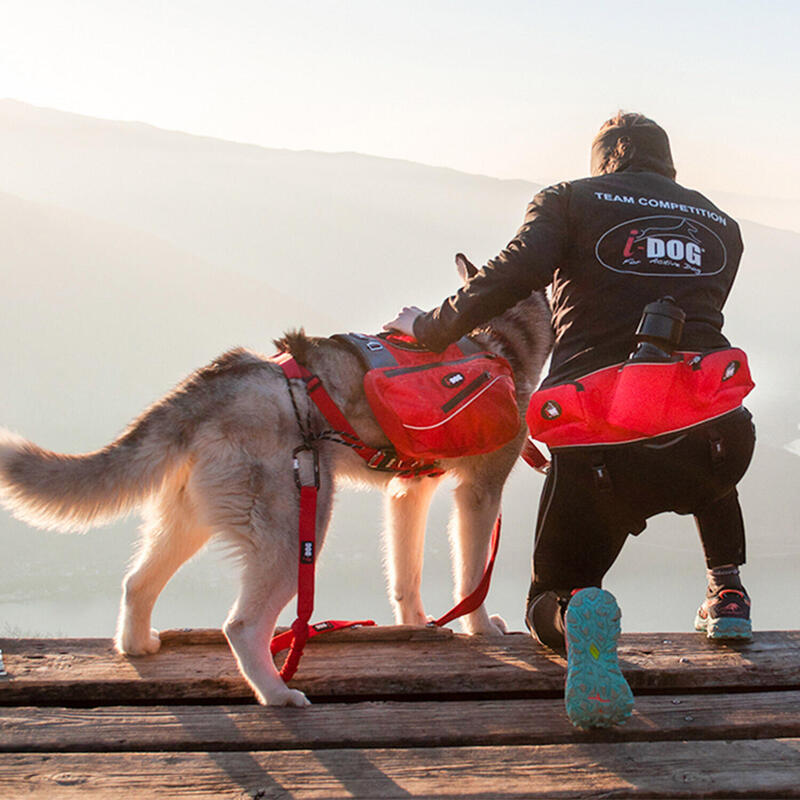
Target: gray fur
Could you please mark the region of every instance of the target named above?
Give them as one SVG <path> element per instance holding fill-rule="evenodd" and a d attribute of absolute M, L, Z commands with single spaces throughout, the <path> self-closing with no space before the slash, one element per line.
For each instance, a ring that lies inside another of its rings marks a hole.
<path fill-rule="evenodd" d="M 145 516 L 140 550 L 124 582 L 116 644 L 120 651 L 134 656 L 157 651 L 159 634 L 149 626 L 154 601 L 172 574 L 213 536 L 222 538 L 239 558 L 242 572 L 240 594 L 224 627 L 240 668 L 262 703 L 305 706 L 305 696 L 282 683 L 266 648 L 278 615 L 296 592 L 298 499 L 291 468 L 291 453 L 300 441 L 286 379 L 279 367 L 260 354 L 234 349 L 196 372 L 141 415 L 113 443 L 93 453 L 70 455 L 55 454 L 0 428 L 0 501 L 14 516 L 40 527 L 79 531 L 140 508 Z M 321 481 L 317 521 L 319 548 L 324 541 L 336 482 L 344 480 L 380 487 L 386 494 L 388 583 L 397 623 L 424 624 L 419 585 L 426 509 L 437 479 L 402 480 L 370 470 L 349 448 L 325 441 L 320 446 Z M 454 550 L 456 594 L 459 598 L 475 587 L 485 562 L 490 530 L 498 509 L 502 487 L 524 441 L 524 422 L 516 439 L 493 453 L 445 461 L 441 465 L 457 479 L 452 536 Z M 307 337 L 300 329 L 275 342 L 317 374 L 363 440 L 378 448 L 389 444 L 370 412 L 362 387 L 363 370 L 356 357 L 332 339 Z M 521 416 L 552 344 L 549 307 L 542 293 L 535 293 L 473 335 L 484 346 L 505 356 L 514 368 Z M 505 625 L 498 619 L 491 620 L 482 607 L 464 619 L 466 632 L 498 635 Z M 292 387 L 301 415 L 320 431 L 328 426 L 299 384 Z"/>

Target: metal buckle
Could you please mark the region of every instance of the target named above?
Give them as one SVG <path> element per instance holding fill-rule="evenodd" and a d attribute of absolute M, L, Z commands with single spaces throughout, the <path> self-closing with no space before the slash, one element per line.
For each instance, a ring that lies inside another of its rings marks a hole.
<path fill-rule="evenodd" d="M 379 450 L 373 454 L 366 463 L 368 467 L 377 470 L 381 470 L 384 466 L 384 462 L 386 458 L 387 454 L 383 451 Z"/>
<path fill-rule="evenodd" d="M 366 462 L 368 467 L 380 471 L 394 471 L 394 467 L 399 461 L 397 457 L 385 451 L 379 450 Z"/>
<path fill-rule="evenodd" d="M 300 461 L 299 457 L 300 453 L 307 452 L 311 454 L 312 458 L 313 477 L 314 479 L 313 486 L 318 489 L 320 485 L 319 457 L 317 448 L 311 445 L 303 444 L 294 449 L 292 453 L 293 462 L 294 480 L 298 490 L 312 484 L 303 484 L 300 473 Z"/>

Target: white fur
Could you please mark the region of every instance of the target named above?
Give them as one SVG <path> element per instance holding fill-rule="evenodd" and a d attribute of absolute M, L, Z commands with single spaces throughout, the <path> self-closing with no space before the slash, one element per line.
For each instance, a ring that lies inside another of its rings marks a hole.
<path fill-rule="evenodd" d="M 145 515 L 138 552 L 125 578 L 115 641 L 118 651 L 135 657 L 157 652 L 160 645 L 159 632 L 151 627 L 151 615 L 157 597 L 176 570 L 215 535 L 229 545 L 241 566 L 240 592 L 223 627 L 240 669 L 260 702 L 273 705 L 307 706 L 305 695 L 283 684 L 268 649 L 278 616 L 295 595 L 298 552 L 298 495 L 291 467 L 291 453 L 298 443 L 297 424 L 284 377 L 279 367 L 248 351 L 233 351 L 196 373 L 135 421 L 122 436 L 99 452 L 74 457 L 54 454 L 0 429 L 0 501 L 16 516 L 38 526 L 69 530 L 85 528 L 138 507 Z M 440 481 L 429 477 L 405 480 L 370 470 L 351 449 L 323 440 L 319 446 L 321 480 L 317 513 L 318 553 L 324 543 L 336 481 L 351 480 L 385 490 L 386 568 L 390 599 L 397 624 L 424 625 L 427 621 L 420 594 L 425 524 L 430 499 Z M 457 480 L 450 531 L 456 600 L 471 592 L 482 577 L 492 525 L 498 512 L 503 483 L 518 455 L 524 435 L 521 431 L 515 440 L 493 453 L 441 463 Z M 357 360 L 327 340 L 304 340 L 313 344 L 311 366 L 363 439 L 376 447 L 387 444 L 366 405 Z M 549 316 L 543 300 L 527 312 L 539 325 L 535 332 L 542 345 L 530 355 L 525 374 L 517 375 L 518 399 L 523 409 L 550 345 Z M 480 608 L 461 621 L 466 632 L 501 636 L 506 623 Z M 301 418 L 309 416 L 317 431 L 328 427 L 301 387 L 294 387 Z"/>

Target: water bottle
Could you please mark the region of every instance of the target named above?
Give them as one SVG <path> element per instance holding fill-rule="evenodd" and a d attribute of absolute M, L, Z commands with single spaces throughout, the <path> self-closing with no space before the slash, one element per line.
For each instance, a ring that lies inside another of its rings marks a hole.
<path fill-rule="evenodd" d="M 645 306 L 635 335 L 637 346 L 628 358 L 628 363 L 645 362 L 671 362 L 676 360 L 674 353 L 680 342 L 686 315 L 672 296 L 666 296 Z"/>

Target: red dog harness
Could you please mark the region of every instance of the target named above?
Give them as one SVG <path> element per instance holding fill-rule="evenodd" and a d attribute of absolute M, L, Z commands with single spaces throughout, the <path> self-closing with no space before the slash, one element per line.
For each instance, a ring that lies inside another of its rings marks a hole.
<path fill-rule="evenodd" d="M 450 345 L 441 353 L 432 353 L 409 337 L 394 333 L 372 336 L 350 332 L 333 337 L 355 352 L 365 369 L 364 391 L 374 417 L 397 451 L 419 459 L 440 459 L 482 454 L 498 449 L 516 436 L 520 423 L 512 370 L 507 361 L 495 353 L 483 349 L 467 336 Z"/>
<path fill-rule="evenodd" d="M 376 625 L 373 620 L 346 621 L 333 619 L 309 625 L 314 603 L 314 586 L 316 551 L 316 514 L 319 483 L 317 440 L 334 441 L 349 446 L 364 459 L 369 467 L 397 473 L 400 477 L 437 476 L 444 472 L 434 463 L 407 459 L 370 447 L 360 439 L 317 377 L 299 363 L 288 353 L 282 353 L 270 359 L 281 367 L 287 380 L 290 395 L 303 442 L 293 453 L 293 469 L 300 496 L 297 616 L 290 629 L 272 638 L 269 648 L 273 656 L 288 647 L 289 653 L 280 671 L 281 678 L 287 682 L 295 674 L 307 640 L 319 634 L 338 629 Z M 481 580 L 475 590 L 448 612 L 429 624 L 441 626 L 478 608 L 486 597 L 499 545 L 501 520 L 498 515 L 492 534 L 489 557 Z M 292 379 L 302 380 L 311 399 L 335 430 L 314 434 L 303 425 L 290 383 Z M 313 483 L 303 483 L 300 472 L 300 454 L 306 452 L 312 457 Z"/>

